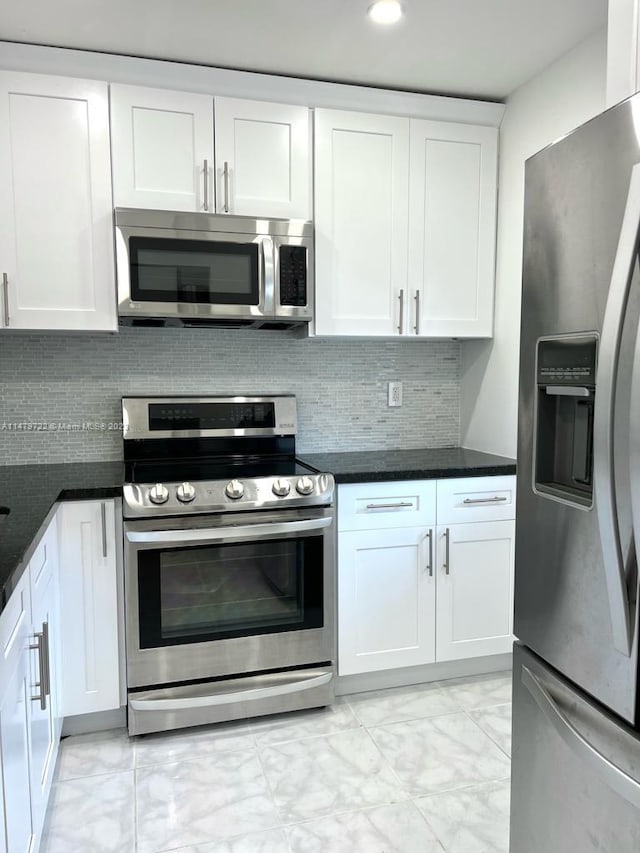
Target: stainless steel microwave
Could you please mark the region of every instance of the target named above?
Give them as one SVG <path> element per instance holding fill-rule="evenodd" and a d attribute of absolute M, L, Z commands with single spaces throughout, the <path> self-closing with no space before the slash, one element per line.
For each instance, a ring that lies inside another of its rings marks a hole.
<path fill-rule="evenodd" d="M 115 212 L 115 232 L 119 322 L 124 325 L 239 326 L 282 328 L 309 322 L 312 318 L 313 294 L 313 225 L 304 220 L 259 219 L 243 216 L 118 208 Z"/>

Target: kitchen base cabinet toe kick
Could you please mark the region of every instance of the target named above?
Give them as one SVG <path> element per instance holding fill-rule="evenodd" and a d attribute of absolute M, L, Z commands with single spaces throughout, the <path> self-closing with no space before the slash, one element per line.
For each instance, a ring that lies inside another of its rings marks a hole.
<path fill-rule="evenodd" d="M 340 485 L 338 491 L 338 655 L 339 692 L 357 691 L 497 670 L 509 666 L 512 637 L 513 586 L 515 515 L 515 476 L 496 476 L 434 480 Z"/>

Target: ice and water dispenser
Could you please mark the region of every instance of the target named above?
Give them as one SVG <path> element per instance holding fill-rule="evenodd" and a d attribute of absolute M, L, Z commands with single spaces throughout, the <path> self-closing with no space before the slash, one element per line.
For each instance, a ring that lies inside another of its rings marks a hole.
<path fill-rule="evenodd" d="M 542 495 L 557 499 L 583 507 L 591 507 L 593 502 L 593 435 L 596 380 L 597 338 L 594 334 L 542 339 L 538 340 L 536 366 L 537 396 L 535 434 L 534 473 L 534 489 Z"/>

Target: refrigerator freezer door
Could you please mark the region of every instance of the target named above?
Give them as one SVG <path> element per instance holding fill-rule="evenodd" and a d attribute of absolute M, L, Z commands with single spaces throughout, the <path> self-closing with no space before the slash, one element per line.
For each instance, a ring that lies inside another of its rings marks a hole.
<path fill-rule="evenodd" d="M 577 692 L 526 649 L 516 644 L 514 652 L 513 727 L 510 853 L 567 853 L 572 850 L 585 853 L 631 853 L 640 850 L 640 742 L 637 735 Z"/>
<path fill-rule="evenodd" d="M 628 202 L 634 164 L 640 162 L 640 97 L 635 97 L 600 115 L 526 163 L 522 322 L 521 337 L 514 635 L 573 682 L 630 723 L 637 724 L 638 666 L 636 602 L 638 581 L 632 531 L 632 489 L 629 460 L 634 431 L 631 427 L 632 393 L 632 372 L 640 312 L 640 276 L 636 262 L 625 293 L 612 301 L 610 287 Z M 534 471 L 536 403 L 538 394 L 536 354 L 541 337 L 596 335 L 603 360 L 596 370 L 594 456 L 595 501 L 591 508 L 534 491 Z M 615 540 L 602 541 L 602 530 L 614 531 Z M 602 400 L 614 409 L 608 421 Z M 612 316 L 615 300 L 623 318 Z M 615 354 L 611 355 L 613 327 Z"/>

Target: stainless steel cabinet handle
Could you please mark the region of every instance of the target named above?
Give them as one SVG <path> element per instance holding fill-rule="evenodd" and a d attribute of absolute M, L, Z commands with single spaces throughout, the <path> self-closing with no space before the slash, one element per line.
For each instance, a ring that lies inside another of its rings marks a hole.
<path fill-rule="evenodd" d="M 527 667 L 523 665 L 521 676 L 522 682 L 548 721 L 575 755 L 597 773 L 609 788 L 617 793 L 636 808 L 640 808 L 640 784 L 632 777 L 627 774 L 605 756 L 585 738 L 559 708 L 552 697 L 538 679 Z"/>
<path fill-rule="evenodd" d="M 450 529 L 446 527 L 444 537 L 445 535 L 445 557 L 444 561 L 443 566 L 446 576 L 450 574 Z"/>
<path fill-rule="evenodd" d="M 630 621 L 630 606 L 617 515 L 614 473 L 614 415 L 618 369 L 624 317 L 637 258 L 640 235 L 640 163 L 632 168 L 628 194 L 611 279 L 604 317 L 599 349 L 596 381 L 597 391 L 594 409 L 594 494 L 600 533 L 605 578 L 611 621 L 613 643 L 616 649 L 628 657 L 631 653 L 633 631 Z"/>
<path fill-rule="evenodd" d="M 414 296 L 415 303 L 416 319 L 414 329 L 417 336 L 420 332 L 419 328 L 420 318 L 420 291 L 416 289 L 415 298 Z"/>
<path fill-rule="evenodd" d="M 4 320 L 4 326 L 8 328 L 10 324 L 9 307 L 9 295 L 8 290 L 9 286 L 7 273 L 3 273 L 2 279 L 3 287 Z"/>
<path fill-rule="evenodd" d="M 410 507 L 414 505 L 413 502 L 401 501 L 400 502 L 390 503 L 385 503 L 377 504 L 371 503 L 366 505 L 366 510 L 373 509 L 388 509 L 395 508 Z"/>
<path fill-rule="evenodd" d="M 206 158 L 204 161 L 204 202 L 203 206 L 205 211 L 208 211 L 209 207 L 208 202 L 209 189 L 208 188 L 209 179 L 208 172 L 208 161 Z"/>
<path fill-rule="evenodd" d="M 228 163 L 225 160 L 223 170 L 224 196 L 224 212 L 229 214 L 229 172 Z"/>
<path fill-rule="evenodd" d="M 400 289 L 398 298 L 399 300 L 399 323 L 397 327 L 399 334 L 403 335 L 404 325 L 404 290 Z"/>
<path fill-rule="evenodd" d="M 48 622 L 44 622 L 42 625 L 42 643 L 43 649 L 44 671 L 41 675 L 41 678 L 43 682 L 43 689 L 45 696 L 50 696 L 51 690 L 50 648 L 49 637 Z"/>
<path fill-rule="evenodd" d="M 108 556 L 107 530 L 106 521 L 106 506 L 103 501 L 101 504 L 101 514 L 102 536 L 102 553 L 104 559 Z"/>
<path fill-rule="evenodd" d="M 495 497 L 472 499 L 468 498 L 464 499 L 463 504 L 467 505 L 482 504 L 494 503 L 499 502 L 505 502 L 509 499 L 504 496 L 493 496 Z"/>
<path fill-rule="evenodd" d="M 33 701 L 39 701 L 41 710 L 46 710 L 47 706 L 46 700 L 48 695 L 46 650 L 45 643 L 48 645 L 48 634 L 47 623 L 43 623 L 43 630 L 34 634 L 35 643 L 29 644 L 29 649 L 38 651 L 38 658 L 39 680 L 32 685 L 38 689 L 38 693 L 30 698 Z"/>
<path fill-rule="evenodd" d="M 429 543 L 429 552 L 427 569 L 430 577 L 433 577 L 433 530 L 429 529 L 427 536 Z"/>

